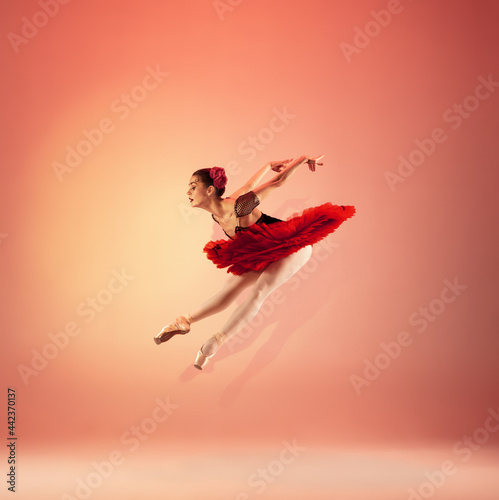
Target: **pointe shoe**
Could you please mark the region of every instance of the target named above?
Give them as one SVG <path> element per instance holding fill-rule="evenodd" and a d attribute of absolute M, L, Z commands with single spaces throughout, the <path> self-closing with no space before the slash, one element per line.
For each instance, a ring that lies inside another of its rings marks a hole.
<path fill-rule="evenodd" d="M 190 329 L 190 325 L 192 321 L 192 317 L 189 315 L 184 316 L 179 316 L 176 320 L 165 327 L 163 329 L 159 334 L 154 337 L 154 342 L 158 345 L 171 339 L 174 335 L 181 334 L 185 334 L 189 333 Z"/>
<path fill-rule="evenodd" d="M 226 335 L 222 332 L 220 332 L 211 337 L 216 340 L 217 344 L 217 350 L 213 354 L 209 355 L 205 355 L 202 350 L 202 348 L 198 351 L 194 365 L 194 366 L 200 370 L 204 368 L 210 359 L 215 355 L 219 348 L 226 339 Z"/>

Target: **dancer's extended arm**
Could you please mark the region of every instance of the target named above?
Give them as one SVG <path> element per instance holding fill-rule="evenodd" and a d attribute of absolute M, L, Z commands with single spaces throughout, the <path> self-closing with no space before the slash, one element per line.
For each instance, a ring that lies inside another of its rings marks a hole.
<path fill-rule="evenodd" d="M 266 197 L 275 189 L 283 185 L 290 177 L 298 167 L 305 163 L 309 163 L 311 170 L 315 170 L 315 165 L 324 155 L 318 157 L 302 156 L 287 165 L 276 175 L 268 182 L 254 189 L 255 194 L 256 194 L 261 202 Z"/>
<path fill-rule="evenodd" d="M 231 194 L 230 198 L 236 198 L 241 195 L 253 190 L 258 186 L 264 177 L 267 173 L 274 169 L 284 168 L 292 160 L 285 160 L 283 161 L 272 161 L 268 162 L 260 169 L 246 182 L 244 186 L 239 189 L 235 192 Z"/>

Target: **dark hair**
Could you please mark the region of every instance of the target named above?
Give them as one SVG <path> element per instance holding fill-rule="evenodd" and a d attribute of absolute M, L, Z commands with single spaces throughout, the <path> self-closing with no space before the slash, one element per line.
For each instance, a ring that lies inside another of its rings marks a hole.
<path fill-rule="evenodd" d="M 215 189 L 215 193 L 217 197 L 222 197 L 225 191 L 225 187 L 221 188 L 217 188 L 214 184 L 214 180 L 211 176 L 210 173 L 212 169 L 208 168 L 203 168 L 205 169 L 200 169 L 194 172 L 191 176 L 197 176 L 200 180 L 206 187 L 213 186 Z"/>

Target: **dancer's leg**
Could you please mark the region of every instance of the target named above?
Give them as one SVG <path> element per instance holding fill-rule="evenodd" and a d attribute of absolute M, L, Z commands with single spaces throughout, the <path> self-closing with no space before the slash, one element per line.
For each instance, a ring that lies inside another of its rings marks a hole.
<path fill-rule="evenodd" d="M 202 304 L 198 309 L 189 314 L 194 322 L 199 321 L 203 319 L 219 312 L 227 308 L 237 297 L 243 290 L 255 283 L 262 273 L 260 272 L 249 272 L 239 276 L 235 275 L 231 275 L 222 289 L 215 295 Z"/>
<path fill-rule="evenodd" d="M 312 250 L 311 246 L 307 246 L 296 252 L 269 265 L 261 274 L 253 286 L 248 296 L 244 302 L 236 308 L 220 331 L 228 338 L 235 334 L 248 322 L 256 315 L 264 301 L 269 295 L 290 278 L 302 267 L 307 263 L 312 254 Z M 211 338 L 202 346 L 202 352 L 208 356 L 216 352 L 218 346 L 215 338 Z"/>
<path fill-rule="evenodd" d="M 191 324 L 223 310 L 227 308 L 238 295 L 246 288 L 255 283 L 261 274 L 261 272 L 250 272 L 239 276 L 231 275 L 221 291 L 207 301 L 199 308 L 192 313 L 177 318 L 174 322 L 170 323 L 163 328 L 161 332 L 154 337 L 154 341 L 158 345 L 169 340 L 173 336 L 179 334 L 185 334 L 189 332 Z"/>

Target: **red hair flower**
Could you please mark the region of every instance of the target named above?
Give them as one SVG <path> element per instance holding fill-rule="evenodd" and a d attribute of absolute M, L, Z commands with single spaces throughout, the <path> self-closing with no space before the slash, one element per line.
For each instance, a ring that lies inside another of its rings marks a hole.
<path fill-rule="evenodd" d="M 214 167 L 210 169 L 210 176 L 213 180 L 213 182 L 214 186 L 218 189 L 222 189 L 226 186 L 227 182 L 227 178 L 224 169 L 219 167 Z"/>

